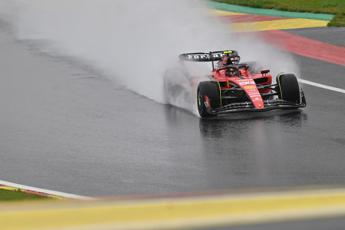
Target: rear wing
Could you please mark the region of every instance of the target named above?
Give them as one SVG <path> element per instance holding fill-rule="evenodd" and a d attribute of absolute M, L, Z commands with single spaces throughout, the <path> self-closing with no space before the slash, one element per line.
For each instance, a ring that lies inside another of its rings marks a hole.
<path fill-rule="evenodd" d="M 214 51 L 207 53 L 198 52 L 196 53 L 187 53 L 181 54 L 180 53 L 179 58 L 181 61 L 200 62 L 212 62 L 212 70 L 214 70 L 215 69 L 214 64 L 215 61 L 220 61 L 224 55 L 238 55 L 237 51 L 233 50 L 226 50 L 222 51 Z"/>
<path fill-rule="evenodd" d="M 221 60 L 224 55 L 229 54 L 237 55 L 237 51 L 233 50 L 227 50 L 223 51 L 214 51 L 207 53 L 198 52 L 196 53 L 186 53 L 179 55 L 179 59 L 183 61 L 200 62 L 210 62 L 217 61 Z"/>

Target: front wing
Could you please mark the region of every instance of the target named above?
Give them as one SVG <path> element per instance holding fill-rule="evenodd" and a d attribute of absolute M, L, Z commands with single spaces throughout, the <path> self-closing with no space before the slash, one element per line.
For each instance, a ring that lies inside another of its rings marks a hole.
<path fill-rule="evenodd" d="M 243 102 L 233 103 L 223 106 L 219 108 L 213 109 L 209 112 L 212 114 L 224 114 L 228 113 L 245 112 L 261 112 L 278 109 L 293 109 L 302 108 L 306 107 L 306 103 L 303 101 L 299 104 L 286 101 L 279 99 L 275 99 L 271 100 L 264 100 L 264 106 L 266 106 L 262 109 L 256 109 L 253 104 L 252 102 Z"/>

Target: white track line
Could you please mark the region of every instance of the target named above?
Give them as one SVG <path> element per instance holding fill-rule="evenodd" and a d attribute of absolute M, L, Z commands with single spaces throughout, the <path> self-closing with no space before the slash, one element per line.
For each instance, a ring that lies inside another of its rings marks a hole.
<path fill-rule="evenodd" d="M 0 185 L 9 186 L 7 187 L 12 187 L 24 190 L 28 190 L 30 191 L 37 192 L 50 195 L 56 196 L 64 198 L 76 199 L 81 200 L 91 200 L 94 198 L 83 196 L 67 193 L 56 191 L 50 190 L 34 187 L 18 184 L 6 181 L 0 180 Z"/>
<path fill-rule="evenodd" d="M 342 93 L 345 94 L 345 90 L 340 88 L 335 87 L 322 84 L 313 82 L 311 81 L 300 79 L 299 78 L 299 82 L 301 82 L 301 83 L 317 87 L 329 90 L 336 92 Z"/>

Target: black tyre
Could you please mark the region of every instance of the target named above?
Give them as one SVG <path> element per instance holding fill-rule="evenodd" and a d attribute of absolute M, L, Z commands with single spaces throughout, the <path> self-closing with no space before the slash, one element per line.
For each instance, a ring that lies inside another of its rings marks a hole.
<path fill-rule="evenodd" d="M 297 78 L 294 74 L 281 74 L 283 75 L 278 75 L 276 79 L 278 84 L 279 90 L 279 98 L 286 101 L 298 104 L 302 103 L 301 102 L 301 97 L 299 84 Z"/>
<path fill-rule="evenodd" d="M 214 109 L 218 108 L 220 105 L 220 94 L 219 87 L 217 82 L 207 81 L 205 82 L 201 82 L 198 87 L 197 94 L 197 101 L 198 109 L 199 113 L 202 118 L 215 116 L 216 114 L 210 112 Z"/>

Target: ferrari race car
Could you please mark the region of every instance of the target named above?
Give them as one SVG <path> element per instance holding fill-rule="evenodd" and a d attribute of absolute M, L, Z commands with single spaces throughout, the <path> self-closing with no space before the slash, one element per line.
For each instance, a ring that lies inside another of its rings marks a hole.
<path fill-rule="evenodd" d="M 208 62 L 212 64 L 212 70 L 206 80 L 198 80 L 186 71 L 182 71 L 184 76 L 191 86 L 196 85 L 191 89 L 196 90 L 197 104 L 197 108 L 199 113 L 202 118 L 215 116 L 221 114 L 250 111 L 257 112 L 279 109 L 294 109 L 306 107 L 306 100 L 303 92 L 299 85 L 297 78 L 294 74 L 279 74 L 276 78 L 276 83 L 272 83 L 272 76 L 269 69 L 256 69 L 253 63 L 242 63 L 219 65 L 225 56 L 235 57 L 239 56 L 235 50 L 227 50 L 225 51 L 218 51 L 206 53 L 185 53 L 178 56 L 183 67 L 185 62 Z M 165 84 L 165 88 L 169 87 L 169 84 Z M 218 62 L 218 66 L 215 66 L 215 62 Z M 172 92 L 171 88 L 166 90 Z"/>

